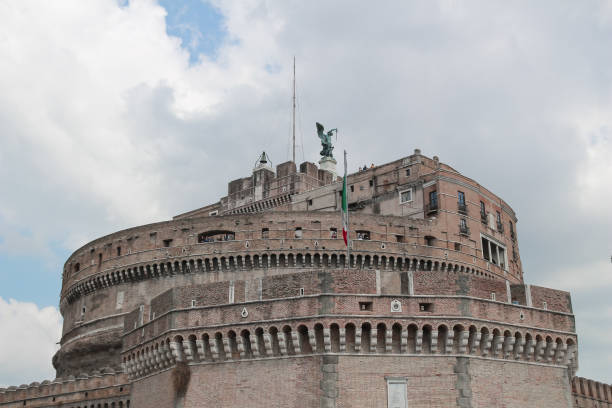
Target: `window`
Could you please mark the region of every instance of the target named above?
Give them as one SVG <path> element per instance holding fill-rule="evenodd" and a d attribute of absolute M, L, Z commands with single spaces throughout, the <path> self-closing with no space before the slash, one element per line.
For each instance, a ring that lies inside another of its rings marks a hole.
<path fill-rule="evenodd" d="M 481 222 L 485 224 L 487 224 L 487 218 L 485 204 L 483 201 L 480 201 L 480 208 Z"/>
<path fill-rule="evenodd" d="M 351 185 L 350 187 L 350 191 L 353 192 L 354 192 L 354 185 Z"/>
<path fill-rule="evenodd" d="M 369 180 L 369 186 L 372 187 L 373 187 L 373 180 L 371 180 L 373 179 Z"/>
<path fill-rule="evenodd" d="M 467 207 L 465 199 L 465 193 L 461 191 L 458 191 L 458 211 L 465 214 L 466 212 L 467 214 Z"/>
<path fill-rule="evenodd" d="M 419 303 L 419 310 L 422 312 L 432 312 L 433 310 L 433 304 L 431 303 Z"/>
<path fill-rule="evenodd" d="M 503 233 L 503 226 L 500 212 L 498 210 L 496 213 L 497 229 L 498 231 Z"/>
<path fill-rule="evenodd" d="M 413 201 L 412 196 L 412 189 L 407 189 L 409 190 L 400 191 L 399 195 L 400 197 L 400 204 L 401 204 Z"/>
<path fill-rule="evenodd" d="M 218 210 L 213 211 L 209 212 L 209 216 L 217 216 L 218 214 Z"/>
<path fill-rule="evenodd" d="M 212 242 L 219 241 L 230 241 L 235 240 L 235 234 L 233 231 L 223 230 L 212 230 L 198 234 L 198 243 Z"/>
<path fill-rule="evenodd" d="M 165 239 L 167 240 L 163 240 L 163 246 L 166 247 L 170 247 L 171 243 L 172 243 L 172 239 Z"/>
<path fill-rule="evenodd" d="M 294 233 L 294 238 L 299 239 L 301 239 L 303 234 L 302 233 L 302 228 L 300 227 L 296 227 Z"/>
<path fill-rule="evenodd" d="M 542 303 L 542 308 L 545 310 L 547 310 L 547 303 L 548 302 L 544 301 Z"/>
<path fill-rule="evenodd" d="M 434 246 L 435 242 L 435 237 L 431 236 L 425 236 L 424 238 L 426 246 Z"/>
<path fill-rule="evenodd" d="M 359 310 L 362 311 L 372 311 L 373 309 L 373 303 L 371 302 L 359 302 Z"/>
<path fill-rule="evenodd" d="M 262 239 L 268 239 L 269 237 L 269 229 L 267 228 L 262 228 L 261 235 Z"/>
<path fill-rule="evenodd" d="M 312 206 L 313 205 L 313 201 L 312 199 L 308 199 L 307 202 L 308 206 Z"/>
<path fill-rule="evenodd" d="M 337 228 L 332 228 L 334 227 L 330 228 L 330 238 L 332 239 L 336 239 L 337 237 Z"/>
<path fill-rule="evenodd" d="M 300 288 L 299 292 L 300 296 L 304 296 L 304 288 Z"/>
<path fill-rule="evenodd" d="M 370 240 L 370 233 L 369 231 L 361 230 L 357 230 L 356 233 L 357 240 Z"/>
<path fill-rule="evenodd" d="M 511 239 L 514 241 L 516 237 L 515 234 L 513 225 L 511 221 L 509 221 L 509 227 Z"/>
<path fill-rule="evenodd" d="M 79 272 L 80 268 L 80 263 L 76 263 L 74 266 L 74 270 L 75 272 Z"/>
<path fill-rule="evenodd" d="M 461 244 L 456 242 L 455 241 L 454 246 L 455 251 L 460 251 L 461 249 Z"/>
<path fill-rule="evenodd" d="M 495 292 L 491 292 L 490 296 L 492 301 L 495 301 L 496 299 L 496 294 Z"/>
<path fill-rule="evenodd" d="M 465 204 L 465 193 L 461 191 L 458 191 L 458 203 L 461 204 Z"/>
<path fill-rule="evenodd" d="M 103 254 L 101 253 L 99 253 L 98 260 L 98 264 L 101 265 L 103 257 Z"/>
<path fill-rule="evenodd" d="M 196 306 L 196 300 L 191 300 L 191 306 L 192 308 Z"/>
<path fill-rule="evenodd" d="M 433 191 L 429 192 L 429 202 L 426 206 L 426 209 L 428 213 L 432 213 L 437 211 L 438 207 L 437 191 Z"/>
<path fill-rule="evenodd" d="M 404 236 L 402 235 L 395 235 L 396 239 L 396 242 L 401 243 L 405 242 L 404 241 Z"/>
<path fill-rule="evenodd" d="M 411 174 L 411 169 L 409 168 L 408 167 L 405 171 L 406 176 L 410 176 Z"/>
<path fill-rule="evenodd" d="M 459 229 L 460 234 L 469 235 L 469 229 L 467 225 L 467 222 L 465 218 L 461 218 L 460 220 Z"/>
<path fill-rule="evenodd" d="M 117 256 L 121 256 L 121 248 L 119 245 L 116 250 L 117 252 Z"/>
<path fill-rule="evenodd" d="M 83 306 L 81 312 L 81 316 L 84 316 L 86 311 L 86 306 Z"/>
<path fill-rule="evenodd" d="M 506 248 L 502 245 L 497 242 L 483 236 L 481 238 L 483 257 L 486 260 L 494 264 L 495 265 L 499 265 L 501 268 L 506 269 L 507 261 L 507 257 Z"/>

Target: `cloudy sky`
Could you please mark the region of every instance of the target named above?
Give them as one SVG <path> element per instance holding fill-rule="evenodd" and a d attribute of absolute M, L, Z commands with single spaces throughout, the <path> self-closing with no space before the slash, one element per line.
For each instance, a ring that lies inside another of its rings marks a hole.
<path fill-rule="evenodd" d="M 225 193 L 228 180 L 246 175 L 263 149 L 276 165 L 290 158 L 291 61 L 296 56 L 298 80 L 298 159 L 317 161 L 319 146 L 314 121 L 340 128 L 337 151 L 348 150 L 351 171 L 366 163 L 384 163 L 410 154 L 417 147 L 430 156 L 434 155 L 502 196 L 517 211 L 520 246 L 526 279 L 531 283 L 572 291 L 580 346 L 580 375 L 612 383 L 612 211 L 612 3 L 561 1 L 345 1 L 57 0 L 0 0 L 0 386 L 55 378 L 50 362 L 60 336 L 61 318 L 57 309 L 62 265 L 71 252 L 85 242 L 119 229 L 164 219 L 216 200 Z"/>

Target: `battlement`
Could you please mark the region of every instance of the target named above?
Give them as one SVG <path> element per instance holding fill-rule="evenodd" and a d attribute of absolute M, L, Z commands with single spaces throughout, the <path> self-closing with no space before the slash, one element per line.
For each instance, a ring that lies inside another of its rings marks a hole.
<path fill-rule="evenodd" d="M 603 408 L 612 407 L 612 385 L 602 383 L 581 377 L 574 377 L 572 380 L 572 390 L 576 408 L 587 408 L 596 407 Z"/>
<path fill-rule="evenodd" d="M 99 371 L 95 371 L 89 374 L 84 373 L 77 376 L 69 376 L 65 378 L 57 378 L 52 381 L 47 380 L 40 382 L 34 382 L 28 385 L 24 384 L 18 387 L 14 386 L 4 389 L 0 387 L 0 406 L 9 408 L 26 406 L 31 407 L 65 407 L 90 406 L 85 403 L 90 403 L 95 407 L 98 403 L 108 407 L 130 407 L 130 397 L 131 385 L 126 374 L 116 372 L 110 368 L 104 368 Z"/>

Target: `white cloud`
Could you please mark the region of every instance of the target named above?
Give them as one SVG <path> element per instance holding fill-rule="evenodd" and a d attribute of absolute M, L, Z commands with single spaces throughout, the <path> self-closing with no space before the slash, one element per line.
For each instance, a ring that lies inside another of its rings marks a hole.
<path fill-rule="evenodd" d="M 56 343 L 59 341 L 61 335 L 62 319 L 58 310 L 53 307 L 47 307 L 40 309 L 33 303 L 20 302 L 13 299 L 6 301 L 0 296 L 0 323 L 2 327 L 2 335 L 0 335 L 0 386 L 18 385 L 55 378 L 55 373 L 50 360 L 59 347 Z"/>

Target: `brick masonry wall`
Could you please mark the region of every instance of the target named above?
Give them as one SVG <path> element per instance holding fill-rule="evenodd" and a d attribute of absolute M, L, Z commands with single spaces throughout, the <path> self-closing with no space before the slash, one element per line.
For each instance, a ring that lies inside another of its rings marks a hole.
<path fill-rule="evenodd" d="M 550 367 L 535 365 L 524 365 L 513 363 L 485 361 L 485 360 L 471 359 L 470 364 L 472 395 L 472 408 L 512 407 L 521 408 L 527 407 L 548 408 L 572 408 L 571 390 L 567 370 L 562 368 Z"/>
<path fill-rule="evenodd" d="M 569 313 L 572 313 L 571 297 L 569 292 L 562 291 L 531 285 L 531 291 L 534 307 L 543 308 L 543 302 L 547 302 L 547 309 L 552 310 L 557 310 Z"/>
<path fill-rule="evenodd" d="M 527 407 L 548 408 L 573 408 L 572 396 L 566 369 L 511 362 L 487 361 L 475 358 L 396 356 L 316 356 L 219 364 L 192 365 L 189 386 L 182 407 L 213 407 L 218 408 L 243 406 L 251 408 L 290 407 L 306 408 L 315 407 L 358 408 L 387 407 L 387 383 L 385 377 L 402 378 L 406 380 L 406 395 L 409 408 L 523 408 Z M 175 401 L 170 384 L 170 370 L 133 383 L 132 399 L 136 407 L 173 407 Z"/>

